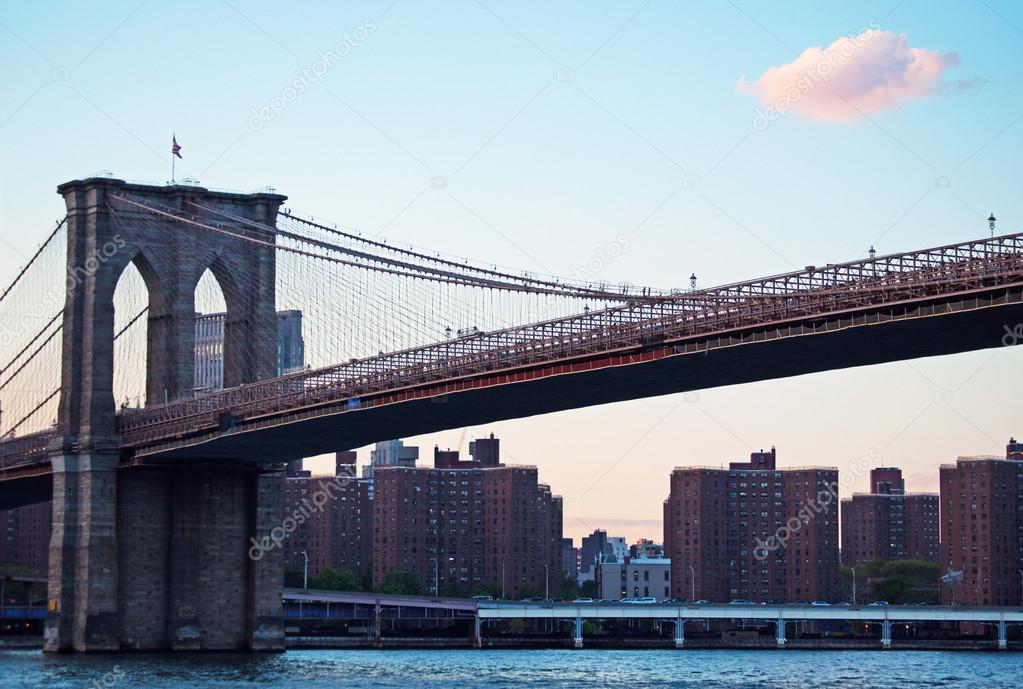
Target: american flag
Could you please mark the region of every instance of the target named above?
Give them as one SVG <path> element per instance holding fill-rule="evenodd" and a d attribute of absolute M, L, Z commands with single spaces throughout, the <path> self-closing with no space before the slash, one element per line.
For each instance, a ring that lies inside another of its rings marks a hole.
<path fill-rule="evenodd" d="M 176 135 L 172 135 L 172 154 L 178 158 L 182 158 L 180 153 L 181 147 L 176 141 Z"/>

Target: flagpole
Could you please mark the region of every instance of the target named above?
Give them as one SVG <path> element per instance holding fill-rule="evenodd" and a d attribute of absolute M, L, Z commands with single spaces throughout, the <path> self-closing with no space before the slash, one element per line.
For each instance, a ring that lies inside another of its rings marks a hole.
<path fill-rule="evenodd" d="M 175 156 L 172 149 L 172 174 L 171 183 L 174 184 L 175 180 Z M 172 135 L 172 141 L 176 141 L 176 131 Z"/>

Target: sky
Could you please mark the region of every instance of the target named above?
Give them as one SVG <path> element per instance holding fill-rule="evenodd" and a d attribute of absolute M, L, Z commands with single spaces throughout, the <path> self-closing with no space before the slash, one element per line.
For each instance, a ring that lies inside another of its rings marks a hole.
<path fill-rule="evenodd" d="M 105 170 L 123 179 L 163 182 L 170 178 L 170 136 L 183 145 L 177 173 L 213 187 L 247 190 L 272 185 L 296 210 L 407 243 L 477 260 L 569 277 L 599 262 L 599 278 L 665 287 L 685 287 L 692 272 L 705 287 L 865 256 L 872 245 L 883 255 L 987 236 L 987 215 L 996 213 L 999 232 L 1019 232 L 1023 208 L 1017 173 L 1023 147 L 1023 5 L 1013 2 L 675 2 L 393 1 L 295 4 L 211 0 L 207 2 L 5 3 L 0 9 L 0 282 L 7 284 L 64 211 L 55 185 Z M 854 490 L 867 490 L 859 458 L 904 468 L 909 490 L 937 490 L 938 466 L 965 454 L 1001 454 L 1010 435 L 1023 435 L 1019 401 L 1023 348 L 1003 348 L 599 406 L 409 439 L 428 458 L 434 445 L 466 449 L 470 438 L 495 432 L 509 462 L 537 465 L 542 480 L 565 498 L 565 534 L 577 538 L 599 527 L 625 537 L 661 539 L 661 507 L 674 466 L 719 465 L 776 445 L 781 466 L 828 465 L 854 474 Z M 630 246 L 612 261 L 593 261 L 624 232 Z M 309 467 L 327 472 L 328 460 L 313 460 Z"/>

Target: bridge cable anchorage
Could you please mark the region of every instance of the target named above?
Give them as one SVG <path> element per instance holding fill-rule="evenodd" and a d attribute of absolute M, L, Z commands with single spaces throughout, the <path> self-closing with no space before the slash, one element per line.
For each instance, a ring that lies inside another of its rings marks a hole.
<path fill-rule="evenodd" d="M 50 243 L 67 222 L 67 215 L 58 222 L 55 228 L 15 277 L 11 284 L 0 295 L 0 303 L 5 299 Z"/>

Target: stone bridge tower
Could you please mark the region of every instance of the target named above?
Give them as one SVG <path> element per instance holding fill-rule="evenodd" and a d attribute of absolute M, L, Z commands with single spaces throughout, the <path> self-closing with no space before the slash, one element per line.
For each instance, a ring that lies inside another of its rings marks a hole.
<path fill-rule="evenodd" d="M 195 343 L 194 288 L 208 268 L 220 283 L 227 307 L 224 349 L 224 384 L 233 386 L 276 375 L 275 253 L 273 233 L 227 219 L 216 211 L 273 227 L 283 196 L 269 193 L 240 194 L 217 192 L 194 186 L 150 186 L 94 177 L 60 185 L 68 212 L 67 289 L 63 320 L 62 382 L 57 437 L 50 448 L 53 471 L 53 518 L 49 570 L 49 610 L 44 640 L 46 651 L 280 649 L 284 646 L 281 614 L 282 554 L 264 551 L 258 559 L 249 558 L 250 539 L 265 536 L 281 519 L 281 475 L 239 457 L 231 461 L 151 464 L 137 463 L 121 449 L 113 394 L 114 291 L 123 269 L 134 262 L 149 293 L 146 390 L 149 405 L 193 395 Z M 134 206 L 126 200 L 182 214 L 205 225 L 232 225 L 228 235 Z"/>

